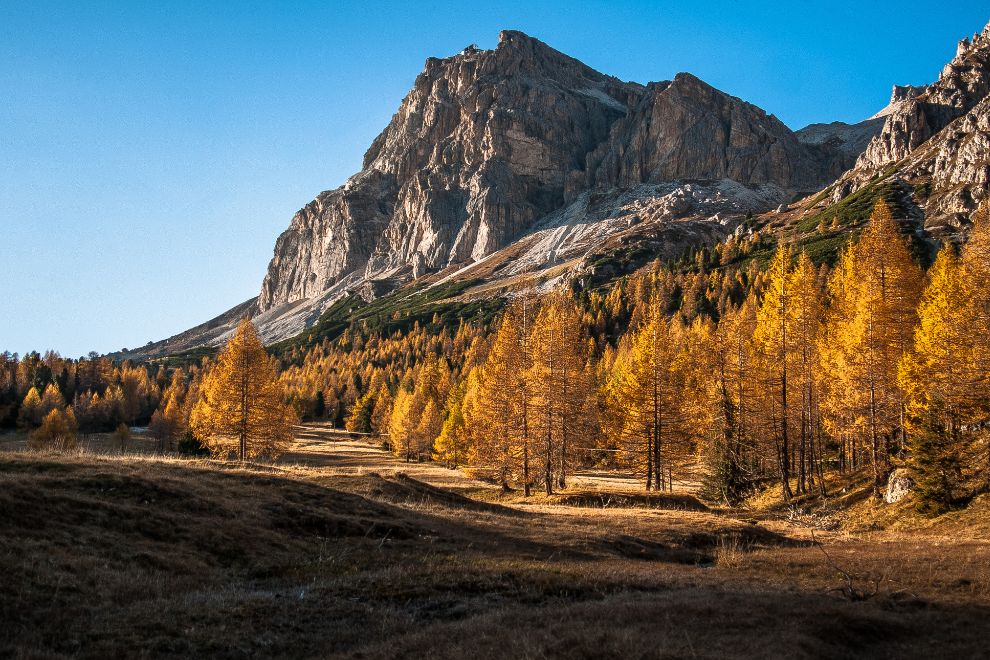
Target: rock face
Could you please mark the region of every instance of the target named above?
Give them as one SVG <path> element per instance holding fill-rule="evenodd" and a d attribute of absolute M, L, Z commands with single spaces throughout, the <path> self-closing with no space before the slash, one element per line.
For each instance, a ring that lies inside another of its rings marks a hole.
<path fill-rule="evenodd" d="M 966 114 L 990 92 L 990 25 L 980 35 L 974 35 L 972 42 L 965 40 L 960 42 L 956 57 L 946 65 L 937 81 L 925 87 L 894 87 L 890 106 L 885 110 L 886 122 L 882 131 L 867 147 L 857 163 L 857 169 L 871 172 L 879 170 L 906 157 L 915 149 L 958 118 Z"/>
<path fill-rule="evenodd" d="M 430 60 L 386 130 L 376 139 L 365 156 L 363 170 L 339 189 L 324 193 L 294 217 L 288 230 L 280 237 L 259 298 L 259 310 L 320 294 L 345 272 L 361 271 L 369 277 L 405 273 L 415 277 L 458 261 L 481 258 L 506 244 L 540 217 L 564 205 L 569 182 L 582 179 L 586 154 L 608 138 L 611 127 L 643 93 L 643 88 L 601 74 L 523 34 L 503 31 L 495 51 L 467 49 L 455 57 Z"/>
<path fill-rule="evenodd" d="M 868 120 L 852 125 L 841 122 L 835 122 L 828 124 L 812 124 L 796 132 L 797 139 L 803 144 L 815 147 L 826 154 L 830 179 L 835 179 L 854 166 L 859 157 L 873 138 L 879 134 L 885 123 L 884 118 L 876 116 Z"/>
<path fill-rule="evenodd" d="M 956 238 L 964 231 L 974 210 L 990 195 L 990 24 L 982 33 L 960 42 L 954 59 L 946 65 L 937 81 L 925 87 L 895 87 L 890 106 L 884 112 L 885 122 L 882 132 L 871 141 L 851 171 L 845 174 L 835 187 L 832 200 L 839 199 L 879 176 L 904 181 L 916 190 L 914 202 L 925 212 L 925 229 L 937 236 Z"/>
<path fill-rule="evenodd" d="M 786 189 L 810 191 L 820 189 L 830 178 L 828 173 L 835 155 L 820 146 L 801 142 L 798 136 L 773 116 L 752 105 L 718 91 L 692 75 L 681 73 L 671 82 L 651 84 L 637 106 L 617 123 L 608 141 L 589 155 L 588 184 L 600 187 L 622 187 L 687 179 L 721 180 L 729 179 L 746 184 L 774 184 Z"/>
<path fill-rule="evenodd" d="M 399 281 L 485 258 L 533 229 L 541 220 L 591 190 L 615 191 L 682 180 L 733 181 L 744 186 L 771 185 L 783 191 L 782 198 L 820 189 L 851 164 L 855 143 L 844 138 L 806 142 L 770 114 L 717 90 L 690 75 L 680 73 L 673 81 L 638 85 L 603 75 L 520 32 L 502 32 L 496 49 L 487 52 L 473 47 L 447 59 L 430 59 L 391 122 L 366 153 L 363 170 L 337 190 L 325 192 L 299 212 L 279 239 L 258 300 L 259 314 L 301 300 L 322 296 L 347 278 Z"/>

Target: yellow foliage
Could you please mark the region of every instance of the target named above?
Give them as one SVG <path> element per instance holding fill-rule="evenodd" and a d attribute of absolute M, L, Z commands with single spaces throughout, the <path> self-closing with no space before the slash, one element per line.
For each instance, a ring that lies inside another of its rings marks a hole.
<path fill-rule="evenodd" d="M 224 457 L 235 455 L 241 460 L 260 457 L 273 459 L 285 451 L 292 439 L 292 428 L 295 418 L 293 411 L 283 400 L 284 392 L 279 382 L 275 365 L 263 347 L 250 321 L 246 319 L 241 322 L 233 336 L 204 377 L 199 390 L 199 397 L 192 411 L 190 423 L 194 433 L 215 456 Z"/>

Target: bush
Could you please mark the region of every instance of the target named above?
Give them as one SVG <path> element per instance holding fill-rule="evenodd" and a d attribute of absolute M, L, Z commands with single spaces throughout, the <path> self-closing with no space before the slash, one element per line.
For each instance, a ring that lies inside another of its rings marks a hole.
<path fill-rule="evenodd" d="M 30 434 L 28 444 L 29 448 L 37 450 L 68 451 L 77 447 L 77 425 L 72 409 L 61 409 L 57 408 L 50 411 L 43 419 L 40 427 Z"/>
<path fill-rule="evenodd" d="M 125 450 L 131 439 L 131 433 L 129 428 L 125 423 L 120 423 L 113 433 L 113 438 L 114 442 L 122 452 Z"/>

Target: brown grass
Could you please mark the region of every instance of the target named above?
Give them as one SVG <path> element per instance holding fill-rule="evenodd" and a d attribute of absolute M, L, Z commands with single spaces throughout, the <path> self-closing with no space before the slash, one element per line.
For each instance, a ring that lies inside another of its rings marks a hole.
<path fill-rule="evenodd" d="M 597 506 L 587 491 L 521 501 L 437 466 L 401 463 L 351 443 L 332 449 L 311 448 L 306 464 L 238 465 L 157 457 L 0 453 L 0 558 L 4 576 L 0 612 L 0 657 L 258 656 L 493 657 L 972 657 L 983 654 L 990 629 L 990 547 L 986 541 L 902 532 L 855 534 L 845 531 L 816 533 L 829 558 L 813 543 L 810 528 L 778 518 L 749 523 L 726 512 L 655 506 L 656 502 L 629 501 L 623 506 Z M 853 603 L 841 590 L 848 577 L 877 588 L 868 600 Z"/>

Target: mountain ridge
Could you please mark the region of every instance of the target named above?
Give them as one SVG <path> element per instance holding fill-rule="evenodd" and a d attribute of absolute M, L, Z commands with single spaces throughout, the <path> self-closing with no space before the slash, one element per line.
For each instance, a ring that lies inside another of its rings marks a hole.
<path fill-rule="evenodd" d="M 448 58 L 429 58 L 389 124 L 367 149 L 361 170 L 339 188 L 321 193 L 294 216 L 287 230 L 280 235 L 259 296 L 190 331 L 129 354 L 146 358 L 221 343 L 231 328 L 230 313 L 250 315 L 267 344 L 283 340 L 314 325 L 328 307 L 351 293 L 370 299 L 425 277 L 430 281 L 462 277 L 510 278 L 501 291 L 523 278 L 531 285 L 547 285 L 583 272 L 595 256 L 634 242 L 649 244 L 659 257 L 725 239 L 746 217 L 786 208 L 794 199 L 826 189 L 833 204 L 864 186 L 904 150 L 909 154 L 977 106 L 990 87 L 986 31 L 963 43 L 936 83 L 923 87 L 894 87 L 891 106 L 859 124 L 814 124 L 794 132 L 765 110 L 716 89 L 689 73 L 644 85 L 605 75 L 519 31 L 503 30 L 494 50 L 470 47 Z"/>

